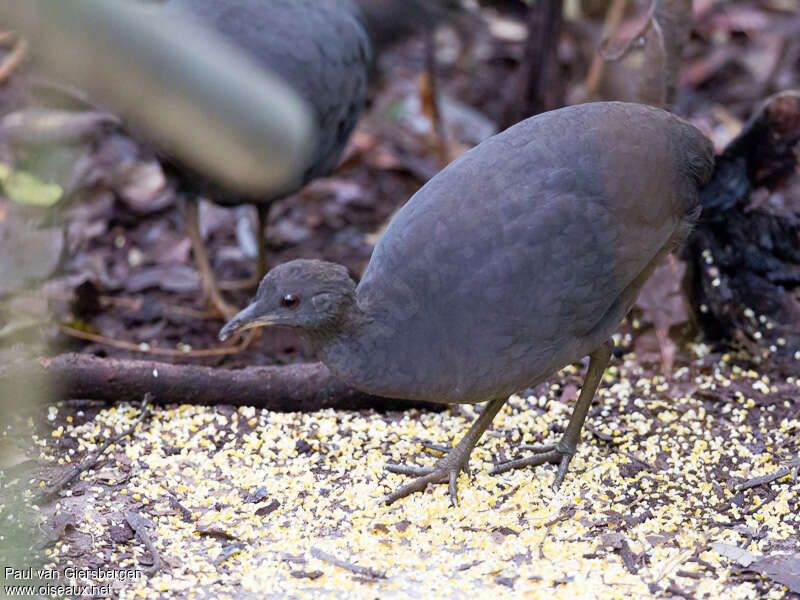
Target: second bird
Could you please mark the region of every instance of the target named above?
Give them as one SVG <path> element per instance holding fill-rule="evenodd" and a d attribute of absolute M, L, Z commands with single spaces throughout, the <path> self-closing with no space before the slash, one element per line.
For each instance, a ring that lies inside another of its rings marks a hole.
<path fill-rule="evenodd" d="M 303 173 L 293 184 L 265 196 L 247 197 L 220 186 L 194 173 L 185 178 L 193 192 L 221 204 L 253 203 L 258 208 L 258 278 L 266 269 L 266 253 L 263 235 L 267 215 L 272 202 L 298 190 L 313 178 L 329 174 L 335 167 L 366 102 L 368 66 L 370 62 L 370 45 L 357 6 L 348 0 L 171 0 L 158 10 L 160 16 L 171 18 L 189 17 L 218 34 L 236 48 L 246 53 L 256 64 L 277 74 L 307 102 L 315 121 L 316 143 Z M 229 319 L 235 312 L 223 299 L 213 274 L 199 230 L 197 203 L 191 198 L 186 204 L 186 223 L 206 296 Z M 184 165 L 172 165 L 180 170 L 189 171 Z"/>

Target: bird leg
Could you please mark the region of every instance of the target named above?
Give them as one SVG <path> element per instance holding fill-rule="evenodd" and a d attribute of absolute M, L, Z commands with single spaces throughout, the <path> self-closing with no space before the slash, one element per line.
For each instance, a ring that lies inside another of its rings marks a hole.
<path fill-rule="evenodd" d="M 0 84 L 5 83 L 23 62 L 28 57 L 28 45 L 25 39 L 12 32 L 2 31 L 0 34 L 0 46 L 4 47 L 13 44 L 11 51 L 0 61 Z"/>
<path fill-rule="evenodd" d="M 268 269 L 268 254 L 266 248 L 265 230 L 266 230 L 271 203 L 257 203 L 256 236 L 255 236 L 258 247 L 256 271 L 253 276 L 241 280 L 220 282 L 219 288 L 227 291 L 257 288 L 260 282 L 266 274 Z"/>
<path fill-rule="evenodd" d="M 266 230 L 269 212 L 272 203 L 259 203 L 257 206 L 257 227 L 256 238 L 258 245 L 256 276 L 257 280 L 256 283 L 257 285 L 266 274 L 268 269 L 268 259 L 266 247 Z"/>
<path fill-rule="evenodd" d="M 558 489 L 563 481 L 569 464 L 576 452 L 583 424 L 595 393 L 610 359 L 612 348 L 612 341 L 607 341 L 590 354 L 590 362 L 584 382 L 567 428 L 560 441 L 556 444 L 532 447 L 533 454 L 527 457 L 513 460 L 500 464 L 490 471 L 491 475 L 505 472 L 509 470 L 548 463 L 558 464 L 558 470 L 552 487 Z"/>
<path fill-rule="evenodd" d="M 425 490 L 430 483 L 448 483 L 451 504 L 455 506 L 458 502 L 457 495 L 457 478 L 461 471 L 469 472 L 468 465 L 470 454 L 485 430 L 491 423 L 497 413 L 506 401 L 506 397 L 489 402 L 459 443 L 453 448 L 432 467 L 421 467 L 393 464 L 388 464 L 386 468 L 389 472 L 419 477 L 413 481 L 402 486 L 392 493 L 384 497 L 383 501 L 389 504 L 412 493 Z"/>
<path fill-rule="evenodd" d="M 436 45 L 433 31 L 428 31 L 425 36 L 425 69 L 420 78 L 419 90 L 422 108 L 421 112 L 430 119 L 432 127 L 432 137 L 440 161 L 444 166 L 450 162 L 450 150 L 448 146 L 444 124 L 441 112 L 441 104 L 438 92 L 437 75 Z"/>
<path fill-rule="evenodd" d="M 200 275 L 204 296 L 221 314 L 227 320 L 231 319 L 239 312 L 224 300 L 218 286 L 211 267 L 205 245 L 200 232 L 198 203 L 197 199 L 185 199 L 183 203 L 183 210 L 186 229 L 191 241 L 196 266 Z"/>

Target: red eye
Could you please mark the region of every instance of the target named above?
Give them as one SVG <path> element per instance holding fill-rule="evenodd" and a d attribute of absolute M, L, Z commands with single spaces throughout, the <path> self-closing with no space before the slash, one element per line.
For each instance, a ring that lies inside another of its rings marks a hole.
<path fill-rule="evenodd" d="M 291 310 L 295 309 L 299 304 L 300 300 L 297 296 L 290 294 L 286 294 L 281 300 L 281 307 Z"/>

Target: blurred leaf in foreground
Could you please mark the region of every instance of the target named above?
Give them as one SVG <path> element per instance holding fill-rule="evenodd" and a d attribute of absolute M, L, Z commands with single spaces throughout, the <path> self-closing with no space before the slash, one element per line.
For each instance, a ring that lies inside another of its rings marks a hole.
<path fill-rule="evenodd" d="M 56 204 L 63 196 L 63 189 L 57 184 L 43 182 L 30 173 L 23 171 L 15 171 L 6 164 L 0 163 L 0 181 L 6 194 L 11 200 L 24 205 L 43 207 L 50 207 Z"/>

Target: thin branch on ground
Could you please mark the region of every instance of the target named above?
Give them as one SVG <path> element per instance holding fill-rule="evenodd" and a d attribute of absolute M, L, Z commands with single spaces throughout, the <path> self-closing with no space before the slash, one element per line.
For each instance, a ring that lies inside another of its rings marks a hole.
<path fill-rule="evenodd" d="M 797 472 L 800 467 L 800 456 L 788 461 L 788 465 L 783 465 L 771 473 L 764 475 L 752 478 L 739 485 L 737 491 L 740 492 L 760 486 L 768 484 L 794 473 L 796 477 Z M 758 505 L 754 510 L 758 510 L 767 502 L 774 500 L 777 494 L 770 498 L 765 502 Z"/>
<path fill-rule="evenodd" d="M 543 561 L 546 557 L 543 552 L 543 546 L 546 540 L 554 526 L 559 523 L 567 520 L 574 516 L 576 510 L 575 506 L 570 505 L 566 507 L 562 508 L 562 514 L 557 517 L 546 524 L 547 528 L 543 537 L 538 546 L 539 559 Z"/>
<path fill-rule="evenodd" d="M 69 474 L 56 483 L 44 492 L 43 497 L 51 497 L 73 481 L 82 473 L 94 467 L 110 446 L 133 434 L 136 429 L 152 412 L 148 404 L 153 398 L 151 394 L 146 393 L 139 407 L 140 411 L 140 415 L 132 425 L 119 434 L 108 439 L 104 442 L 91 459 L 85 461 L 78 466 L 72 469 Z"/>
<path fill-rule="evenodd" d="M 740 492 L 766 484 L 782 478 L 790 474 L 791 470 L 789 467 L 783 466 L 772 473 L 752 478 L 740 485 L 738 489 Z"/>
<path fill-rule="evenodd" d="M 316 547 L 312 547 L 310 551 L 312 556 L 320 560 L 344 569 L 356 574 L 372 578 L 376 578 L 385 579 L 387 576 L 385 572 L 358 565 L 339 558 Z"/>
<path fill-rule="evenodd" d="M 207 320 L 217 316 L 215 312 L 207 310 L 203 311 L 172 304 L 163 304 L 163 310 L 165 314 L 174 314 L 191 317 L 201 320 Z M 144 304 L 143 298 L 134 298 L 102 295 L 97 299 L 104 305 L 117 306 L 137 311 L 141 309 Z"/>
<path fill-rule="evenodd" d="M 87 341 L 107 345 L 119 349 L 146 354 L 161 356 L 195 358 L 203 358 L 236 354 L 246 350 L 254 338 L 254 332 L 250 332 L 241 343 L 234 346 L 197 350 L 182 350 L 163 348 L 154 348 L 146 344 L 139 344 L 117 340 L 100 335 L 82 331 L 65 325 L 59 325 L 60 331 L 66 335 Z"/>
<path fill-rule="evenodd" d="M 148 521 L 135 511 L 131 511 L 125 514 L 126 521 L 139 539 L 151 555 L 153 562 L 152 566 L 144 570 L 150 575 L 155 575 L 160 569 L 162 564 L 160 555 L 147 530 Z"/>

